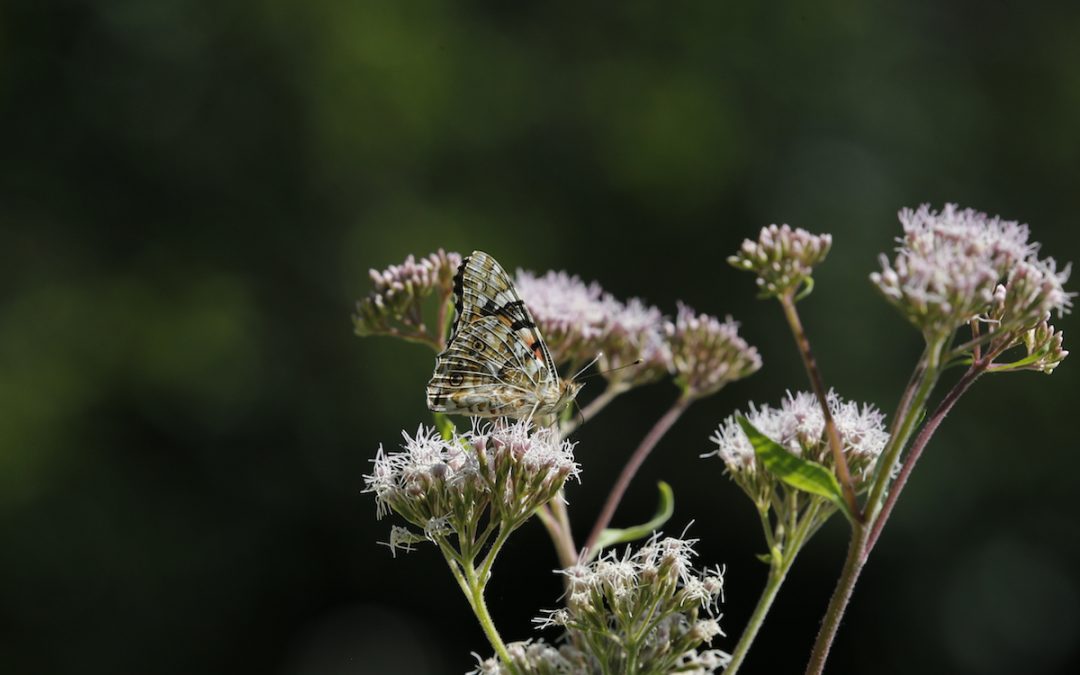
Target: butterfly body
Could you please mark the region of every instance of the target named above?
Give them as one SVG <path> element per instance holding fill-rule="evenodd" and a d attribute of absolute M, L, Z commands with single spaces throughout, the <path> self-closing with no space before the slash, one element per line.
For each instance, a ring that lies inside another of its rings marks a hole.
<path fill-rule="evenodd" d="M 528 309 L 519 296 L 505 270 L 490 256 L 480 251 L 475 251 L 462 261 L 454 281 L 456 317 L 446 349 L 437 358 L 435 372 L 427 387 L 427 404 L 432 411 L 490 417 L 506 416 L 516 418 L 557 414 L 575 397 L 581 386 L 578 382 L 560 380 L 549 351 Z"/>

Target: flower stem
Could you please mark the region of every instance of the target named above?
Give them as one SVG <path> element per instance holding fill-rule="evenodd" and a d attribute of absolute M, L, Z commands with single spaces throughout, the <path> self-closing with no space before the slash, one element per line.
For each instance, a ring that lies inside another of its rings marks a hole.
<path fill-rule="evenodd" d="M 517 673 L 508 651 L 497 630 L 486 606 L 483 586 L 475 576 L 475 570 L 469 569 L 467 575 L 471 588 L 470 603 L 479 622 L 484 632 L 499 658 L 505 666 L 513 672 Z"/>
<path fill-rule="evenodd" d="M 795 559 L 802 547 L 824 520 L 819 519 L 822 506 L 821 501 L 813 501 L 790 531 L 790 537 L 786 544 L 777 544 L 780 534 L 774 533 L 766 510 L 759 508 L 759 513 L 772 558 L 768 579 L 756 606 L 732 654 L 732 660 L 724 671 L 726 675 L 734 675 L 745 659 Z"/>
<path fill-rule="evenodd" d="M 770 569 L 767 582 L 755 608 L 732 654 L 732 660 L 723 672 L 727 675 L 734 675 L 742 664 L 765 619 L 782 584 L 790 567 L 790 562 L 779 567 Z"/>
<path fill-rule="evenodd" d="M 626 464 L 611 491 L 600 514 L 597 519 L 587 540 L 584 548 L 591 551 L 601 534 L 608 526 L 632 479 L 647 457 L 659 441 L 674 424 L 694 400 L 692 396 L 684 393 L 679 397 L 668 411 L 661 417 L 647 434 Z"/>
<path fill-rule="evenodd" d="M 875 519 L 885 491 L 890 481 L 893 468 L 900 454 L 923 413 L 929 396 L 937 382 L 940 372 L 941 357 L 944 341 L 928 342 L 917 369 L 918 376 L 913 378 L 901 399 L 901 406 L 907 406 L 901 417 L 895 419 L 890 437 L 877 464 L 876 475 L 865 507 L 869 522 Z"/>
<path fill-rule="evenodd" d="M 971 386 L 985 370 L 986 365 L 978 361 L 961 377 L 935 410 L 917 435 L 897 477 L 893 482 L 881 511 L 873 521 L 863 555 L 866 559 L 874 547 L 912 470 L 932 436 L 959 399 Z"/>
<path fill-rule="evenodd" d="M 563 568 L 567 566 L 568 552 L 565 547 L 565 538 L 562 531 L 562 527 L 548 505 L 543 505 L 536 511 L 536 515 L 546 529 L 554 547 L 560 564 Z"/>
<path fill-rule="evenodd" d="M 864 523 L 854 523 L 845 563 L 825 615 L 806 670 L 806 675 L 821 675 L 834 638 L 855 585 L 864 564 L 863 550 L 868 530 Z"/>
<path fill-rule="evenodd" d="M 565 569 L 577 563 L 578 553 L 574 540 L 566 504 L 563 498 L 563 493 L 561 489 L 556 496 L 550 503 L 551 511 L 559 525 L 560 541 L 557 546 L 560 562 Z"/>
<path fill-rule="evenodd" d="M 803 361 L 812 388 L 822 410 L 827 438 L 831 449 L 839 481 L 842 487 L 845 501 L 857 521 L 861 516 L 852 481 L 844 454 L 835 422 L 829 409 L 823 380 L 811 349 L 809 341 L 795 306 L 795 301 L 792 293 L 779 295 L 779 300 Z"/>
<path fill-rule="evenodd" d="M 490 549 L 481 562 L 479 572 L 475 567 L 473 561 L 469 561 L 465 568 L 465 576 L 470 589 L 470 604 L 484 632 L 499 658 L 509 671 L 515 675 L 520 673 L 513 663 L 506 647 L 502 640 L 486 606 L 484 591 L 491 577 L 491 571 L 495 560 L 502 547 L 512 531 L 510 527 L 501 526 L 498 534 Z"/>
<path fill-rule="evenodd" d="M 877 519 L 883 497 L 898 457 L 922 415 L 928 398 L 934 387 L 940 374 L 941 357 L 945 341 L 940 339 L 929 340 L 912 379 L 901 398 L 900 408 L 904 411 L 901 419 L 894 419 L 893 431 L 878 461 L 877 474 L 865 506 L 865 522 L 854 522 L 845 563 L 820 628 L 806 671 L 806 675 L 820 675 L 823 669 L 844 612 L 866 560 L 866 546 L 870 532 L 869 525 Z"/>

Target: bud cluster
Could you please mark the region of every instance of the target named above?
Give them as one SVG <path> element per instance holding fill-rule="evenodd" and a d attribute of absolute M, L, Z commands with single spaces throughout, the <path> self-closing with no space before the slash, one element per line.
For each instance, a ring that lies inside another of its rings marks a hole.
<path fill-rule="evenodd" d="M 778 297 L 795 293 L 804 284 L 810 281 L 813 268 L 824 261 L 831 247 L 832 239 L 830 234 L 815 235 L 801 228 L 792 229 L 788 224 L 778 226 L 774 224 L 762 228 L 757 241 L 746 239 L 736 254 L 729 257 L 728 263 L 739 269 L 757 274 L 756 282 L 763 297 Z"/>
<path fill-rule="evenodd" d="M 369 296 L 358 302 L 353 320 L 355 333 L 360 336 L 377 335 L 392 335 L 435 342 L 441 339 L 442 326 L 434 326 L 434 332 L 428 328 L 424 315 L 424 303 L 432 294 L 436 297 L 441 309 L 453 291 L 453 277 L 461 263 L 461 254 L 440 250 L 418 260 L 411 253 L 403 263 L 381 271 L 373 269 L 369 271 L 374 287 Z"/>
<path fill-rule="evenodd" d="M 762 361 L 757 351 L 738 335 L 738 324 L 729 317 L 723 322 L 707 314 L 696 314 L 692 308 L 680 303 L 675 321 L 666 323 L 665 329 L 672 351 L 677 383 L 687 395 L 695 398 L 710 395 L 729 383 L 747 377 L 761 368 Z"/>

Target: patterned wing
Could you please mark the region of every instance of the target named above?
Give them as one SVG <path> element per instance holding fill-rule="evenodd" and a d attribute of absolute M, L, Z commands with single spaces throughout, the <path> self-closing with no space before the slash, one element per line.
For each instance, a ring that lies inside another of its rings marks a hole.
<path fill-rule="evenodd" d="M 468 324 L 464 324 L 446 350 L 438 357 L 435 372 L 427 387 L 428 405 L 430 409 L 443 412 L 457 412 L 478 415 L 514 415 L 519 411 L 529 411 L 536 403 L 535 384 L 531 381 L 520 363 L 532 357 L 509 331 L 505 324 L 496 317 L 482 317 Z"/>
<path fill-rule="evenodd" d="M 456 316 L 447 349 L 437 357 L 435 373 L 427 387 L 428 408 L 436 411 L 489 415 L 510 415 L 527 414 L 536 407 L 542 393 L 558 390 L 559 380 L 546 346 L 541 338 L 530 313 L 518 295 L 505 271 L 492 257 L 478 250 L 463 260 L 454 281 Z"/>
<path fill-rule="evenodd" d="M 495 317 L 509 329 L 510 336 L 500 330 L 498 337 L 505 347 L 518 354 L 521 367 L 536 387 L 559 386 L 559 378 L 549 351 L 538 330 L 532 315 L 518 294 L 505 270 L 489 255 L 481 251 L 475 251 L 464 259 L 454 280 L 454 285 L 457 315 L 450 342 L 451 346 L 463 327 L 488 317 Z M 525 347 L 528 355 L 522 353 L 515 341 Z"/>

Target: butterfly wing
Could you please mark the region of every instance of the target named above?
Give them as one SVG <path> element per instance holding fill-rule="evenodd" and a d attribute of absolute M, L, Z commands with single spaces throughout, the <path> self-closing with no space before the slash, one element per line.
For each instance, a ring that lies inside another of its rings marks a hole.
<path fill-rule="evenodd" d="M 559 379 L 546 346 L 528 309 L 518 295 L 504 269 L 491 256 L 476 250 L 463 260 L 454 281 L 456 315 L 447 349 L 437 357 L 435 373 L 428 385 L 428 406 L 437 411 L 492 415 L 528 414 L 541 398 L 541 393 L 559 390 Z"/>

